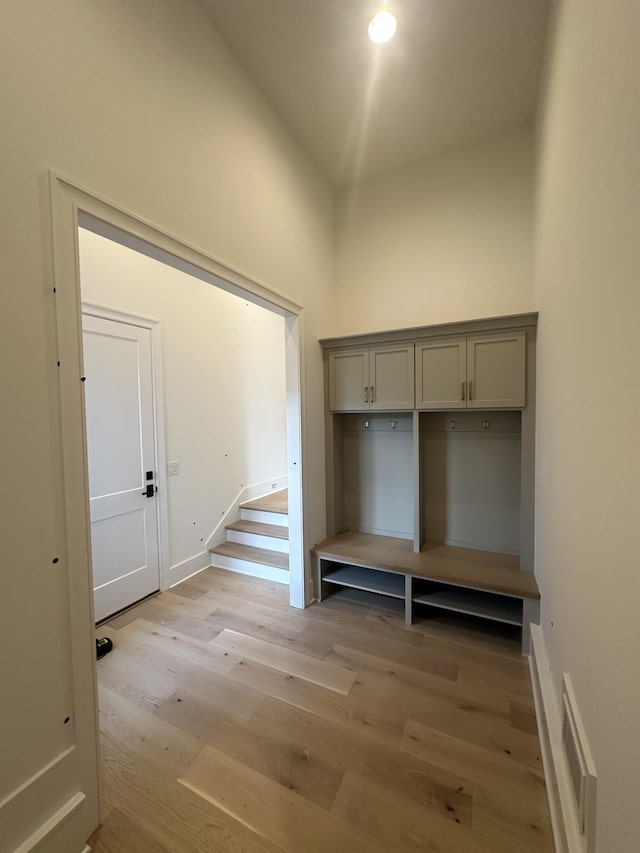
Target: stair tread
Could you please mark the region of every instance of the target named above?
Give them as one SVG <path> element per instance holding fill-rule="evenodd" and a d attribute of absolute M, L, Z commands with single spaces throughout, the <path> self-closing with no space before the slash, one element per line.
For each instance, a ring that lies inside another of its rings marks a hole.
<path fill-rule="evenodd" d="M 288 489 L 284 489 L 246 502 L 240 505 L 241 509 L 259 510 L 265 512 L 271 512 L 283 514 L 288 514 Z"/>
<path fill-rule="evenodd" d="M 287 527 L 283 526 L 245 520 L 241 520 L 226 525 L 226 529 L 259 535 L 285 540 L 289 540 L 289 531 Z"/>
<path fill-rule="evenodd" d="M 217 554 L 282 569 L 289 570 L 289 558 L 288 554 L 236 543 L 226 542 L 209 549 L 212 554 Z"/>

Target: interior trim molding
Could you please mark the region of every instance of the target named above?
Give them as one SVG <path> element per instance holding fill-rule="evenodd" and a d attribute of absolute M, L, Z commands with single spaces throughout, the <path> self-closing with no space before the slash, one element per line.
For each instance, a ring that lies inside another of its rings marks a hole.
<path fill-rule="evenodd" d="M 45 849 L 42 845 L 46 841 L 80 808 L 85 800 L 85 795 L 81 792 L 77 792 L 62 806 L 52 815 L 26 840 L 13 852 L 16 853 L 28 853 L 39 850 L 44 853 Z"/>
<path fill-rule="evenodd" d="M 209 554 L 204 550 L 169 568 L 169 579 L 168 590 L 198 574 L 210 565 Z"/>
<path fill-rule="evenodd" d="M 372 333 L 368 332 L 359 334 L 320 339 L 320 343 L 324 350 L 346 347 L 358 347 L 450 336 L 473 335 L 503 331 L 536 328 L 539 312 L 530 312 L 523 314 L 518 314 L 472 320 L 445 322 L 428 326 L 414 327 L 376 332 Z"/>
<path fill-rule="evenodd" d="M 541 625 L 531 624 L 531 654 L 529 659 L 541 751 L 555 847 L 556 853 L 587 853 L 586 840 L 580 832 L 567 761 L 562 744 L 562 722 L 560 706 L 554 685 L 544 634 Z"/>

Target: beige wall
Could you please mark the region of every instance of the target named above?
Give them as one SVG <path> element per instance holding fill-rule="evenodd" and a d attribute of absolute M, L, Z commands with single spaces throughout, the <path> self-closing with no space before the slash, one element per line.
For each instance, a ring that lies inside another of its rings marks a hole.
<path fill-rule="evenodd" d="M 331 273 L 332 201 L 330 191 L 280 124 L 217 35 L 196 0 L 109 0 L 108 4 L 73 0 L 45 3 L 4 0 L 0 33 L 0 184 L 3 202 L 0 208 L 2 395 L 0 438 L 7 451 L 2 474 L 3 589 L 0 598 L 0 755 L 0 801 L 74 742 L 73 725 L 62 725 L 71 702 L 69 613 L 63 560 L 54 566 L 51 559 L 64 552 L 55 327 L 50 288 L 46 171 L 52 168 L 304 305 L 305 479 L 309 543 L 323 534 L 322 373 L 317 337 L 327 332 Z M 37 810 L 24 809 L 10 827 L 14 839 L 20 838 L 70 795 L 72 779 L 64 778 L 37 799 Z M 0 809 L 0 837 L 14 849 L 4 826 Z"/>
<path fill-rule="evenodd" d="M 532 132 L 523 130 L 434 158 L 419 165 L 362 183 L 340 195 L 337 202 L 336 313 L 334 335 L 526 312 L 535 308 L 532 291 L 534 156 Z"/>
<path fill-rule="evenodd" d="M 637 550 L 640 415 L 633 341 L 639 314 L 638 157 L 637 49 L 640 21 L 634 1 L 562 0 L 541 127 L 534 296 L 532 267 L 534 154 L 531 135 L 524 131 L 440 157 L 426 164 L 365 183 L 337 200 L 337 255 L 333 266 L 333 200 L 330 192 L 242 72 L 194 0 L 31 3 L 4 0 L 0 33 L 1 249 L 3 279 L 0 320 L 3 361 L 0 436 L 7 451 L 3 466 L 3 593 L 0 599 L 0 755 L 0 801 L 73 742 L 73 728 L 61 726 L 71 697 L 68 602 L 63 573 L 50 560 L 64 550 L 55 335 L 50 293 L 46 169 L 56 170 L 303 304 L 305 487 L 309 543 L 323 534 L 322 380 L 317 337 L 540 309 L 537 513 L 537 571 L 543 594 L 543 624 L 556 684 L 563 670 L 571 673 L 599 772 L 600 850 L 624 853 L 635 849 L 640 832 L 636 796 L 640 786 L 636 745 L 640 679 L 635 626 L 640 574 Z M 38 808 L 12 827 L 16 839 L 41 821 L 71 789 L 72 777 L 38 799 Z"/>
<path fill-rule="evenodd" d="M 82 228 L 79 233 L 82 300 L 158 319 L 162 344 L 165 449 L 167 459 L 180 461 L 180 475 L 168 477 L 163 469 L 158 474 L 159 487 L 168 496 L 168 565 L 173 569 L 171 583 L 181 579 L 180 565 L 187 561 L 186 574 L 206 565 L 205 544 L 243 488 L 286 477 L 285 327 L 283 317 Z"/>
<path fill-rule="evenodd" d="M 640 102 L 638 98 L 640 21 L 636 0 L 603 3 L 598 0 L 561 0 L 541 118 L 537 229 L 537 285 L 539 305 L 537 444 L 537 575 L 542 594 L 542 623 L 556 688 L 564 671 L 571 675 L 598 772 L 598 852 L 633 853 L 640 840 L 640 757 L 638 743 L 640 676 L 638 618 L 640 595 L 639 521 L 640 517 L 640 386 L 636 345 L 640 315 Z"/>

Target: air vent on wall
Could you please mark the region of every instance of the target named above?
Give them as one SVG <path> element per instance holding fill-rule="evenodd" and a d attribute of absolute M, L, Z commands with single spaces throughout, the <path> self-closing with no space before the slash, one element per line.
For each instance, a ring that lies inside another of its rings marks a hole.
<path fill-rule="evenodd" d="M 578 826 L 584 842 L 585 853 L 595 853 L 596 806 L 596 775 L 584 728 L 577 706 L 570 678 L 567 674 L 563 674 L 562 690 L 563 714 L 562 739 L 574 794 Z"/>

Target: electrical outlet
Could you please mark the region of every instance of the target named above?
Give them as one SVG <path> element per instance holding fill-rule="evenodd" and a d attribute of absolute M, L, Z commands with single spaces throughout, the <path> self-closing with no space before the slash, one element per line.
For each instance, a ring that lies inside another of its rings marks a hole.
<path fill-rule="evenodd" d="M 171 461 L 167 463 L 167 470 L 168 476 L 174 476 L 180 474 L 180 461 Z"/>

